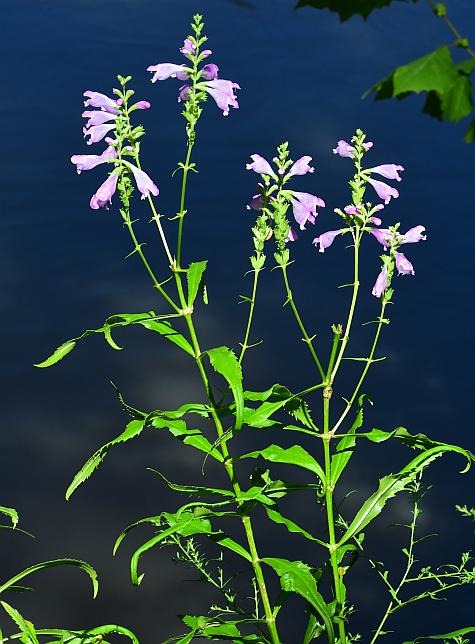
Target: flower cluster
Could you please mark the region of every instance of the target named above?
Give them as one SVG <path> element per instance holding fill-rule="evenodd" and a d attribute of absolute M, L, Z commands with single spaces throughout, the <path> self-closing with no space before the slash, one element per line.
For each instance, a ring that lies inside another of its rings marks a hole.
<path fill-rule="evenodd" d="M 153 83 L 171 78 L 176 78 L 183 81 L 189 81 L 179 88 L 178 101 L 188 101 L 203 97 L 208 94 L 214 99 L 218 107 L 223 110 L 223 115 L 227 116 L 231 107 L 240 108 L 234 90 L 241 88 L 238 84 L 231 81 L 218 78 L 219 67 L 215 64 L 209 62 L 199 69 L 201 62 L 212 54 L 212 50 L 206 49 L 200 52 L 200 47 L 207 39 L 199 37 L 201 24 L 201 20 L 197 21 L 197 15 L 193 27 L 195 31 L 195 36 L 190 36 L 186 39 L 180 51 L 188 61 L 188 64 L 162 63 L 150 66 L 146 69 L 154 74 L 151 79 Z"/>
<path fill-rule="evenodd" d="M 265 183 L 258 183 L 259 193 L 253 196 L 247 207 L 257 210 L 263 210 L 267 204 L 273 207 L 272 217 L 274 220 L 274 224 L 278 223 L 278 210 L 283 218 L 288 207 L 291 204 L 294 218 L 301 230 L 305 230 L 306 223 L 314 224 L 318 213 L 317 208 L 326 206 L 324 200 L 313 194 L 286 189 L 285 185 L 293 176 L 302 176 L 308 173 L 313 173 L 314 169 L 310 164 L 312 157 L 304 156 L 293 163 L 288 157 L 287 143 L 278 148 L 279 156 L 273 159 L 276 166 L 275 171 L 267 160 L 258 154 L 251 154 L 252 162 L 247 164 L 246 168 L 260 174 Z M 277 226 L 273 225 L 277 241 L 295 241 L 298 237 L 295 231 L 286 220 L 282 222 L 282 235 L 277 240 Z"/>
<path fill-rule="evenodd" d="M 128 137 L 133 139 L 129 116 L 132 111 L 150 109 L 150 103 L 146 101 L 140 101 L 128 107 L 127 100 L 134 94 L 129 90 L 126 95 L 118 90 L 113 90 L 120 96 L 116 100 L 104 94 L 88 90 L 84 94 L 86 99 L 83 106 L 98 109 L 84 111 L 82 115 L 87 120 L 83 133 L 88 145 L 105 141 L 107 148 L 99 155 L 73 155 L 70 160 L 76 167 L 78 174 L 92 169 L 99 165 L 106 163 L 112 163 L 114 168 L 107 178 L 99 187 L 90 200 L 90 208 L 95 209 L 107 207 L 116 191 L 119 179 L 122 174 L 128 171 L 132 173 L 143 200 L 151 194 L 155 196 L 159 195 L 159 189 L 146 173 L 122 157 L 133 154 L 133 146 L 129 145 L 124 148 L 124 143 Z M 106 136 L 114 131 L 114 138 Z"/>

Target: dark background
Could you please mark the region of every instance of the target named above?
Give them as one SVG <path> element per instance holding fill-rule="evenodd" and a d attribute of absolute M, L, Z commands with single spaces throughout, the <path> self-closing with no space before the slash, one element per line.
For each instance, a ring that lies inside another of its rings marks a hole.
<path fill-rule="evenodd" d="M 198 324 L 203 346 L 234 345 L 242 338 L 247 308 L 237 305 L 238 294 L 249 292 L 250 217 L 244 206 L 255 189 L 256 176 L 244 170 L 250 153 L 271 157 L 281 140 L 289 140 L 294 159 L 309 153 L 314 159 L 316 174 L 296 179 L 294 188 L 318 194 L 328 202 L 315 227 L 316 234 L 338 226 L 332 208 L 349 203 L 346 185 L 352 163 L 331 153 L 339 137 L 349 139 L 358 126 L 375 142 L 369 164 L 400 163 L 406 167 L 399 197 L 383 212 L 386 224 L 401 220 L 403 229 L 425 224 L 429 241 L 406 248 L 417 276 L 398 279 L 390 326 L 384 330 L 379 352 L 389 360 L 373 367 L 364 390 L 376 400 L 366 425 L 392 429 L 398 425 L 473 449 L 473 268 L 472 239 L 474 148 L 462 144 L 463 128 L 435 122 L 420 113 L 420 100 L 377 103 L 360 99 L 362 92 L 393 69 L 449 40 L 443 24 L 433 18 L 425 4 L 399 4 L 341 25 L 334 15 L 309 9 L 294 11 L 292 0 L 227 1 L 141 0 L 20 0 L 3 4 L 0 47 L 2 67 L 1 277 L 2 369 L 1 504 L 19 509 L 22 527 L 36 534 L 36 541 L 10 531 L 2 532 L 2 579 L 37 561 L 64 556 L 84 558 L 97 568 L 103 585 L 95 601 L 79 571 L 55 569 L 36 576 L 37 594 L 9 599 L 39 626 L 85 627 L 111 621 L 131 627 L 144 644 L 154 644 L 181 631 L 175 613 L 203 614 L 212 596 L 204 586 L 188 581 L 194 574 L 170 562 L 170 552 L 154 550 L 142 562 L 145 578 L 139 590 L 130 585 L 128 563 L 131 551 L 151 534 L 146 528 L 128 539 L 114 562 L 111 547 L 122 527 L 141 517 L 175 509 L 179 503 L 145 467 L 156 467 L 176 482 L 197 482 L 202 460 L 164 434 L 145 433 L 140 440 L 114 450 L 94 476 L 66 504 L 63 494 L 74 474 L 95 449 L 119 433 L 127 421 L 108 382 L 113 379 L 139 409 L 168 408 L 203 397 L 193 366 L 168 344 L 135 328 L 116 334 L 125 351 L 115 352 L 98 337 L 91 338 L 56 368 L 36 371 L 32 365 L 63 341 L 98 325 L 111 313 L 142 311 L 160 307 L 136 257 L 124 261 L 132 246 L 115 210 L 92 212 L 87 202 L 104 177 L 103 167 L 77 177 L 69 156 L 92 151 L 82 142 L 82 92 L 87 89 L 110 93 L 117 73 L 131 74 L 138 98 L 151 100 L 153 109 L 140 115 L 148 132 L 143 144 L 144 166 L 161 188 L 159 210 L 172 216 L 178 208 L 179 180 L 169 176 L 184 153 L 183 125 L 176 102 L 177 81 L 150 84 L 146 66 L 160 62 L 181 62 L 179 51 L 193 12 L 203 12 L 210 46 L 223 77 L 240 83 L 239 108 L 224 119 L 211 100 L 200 123 L 195 159 L 201 174 L 191 176 L 184 253 L 188 260 L 208 258 L 209 307 L 199 311 Z M 276 272 L 264 271 L 252 339 L 266 338 L 262 346 L 249 352 L 245 366 L 246 388 L 258 389 L 280 381 L 295 391 L 317 380 L 298 336 Z M 347 293 L 334 287 L 350 279 L 351 257 L 340 239 L 322 256 L 311 244 L 313 228 L 292 247 L 297 263 L 290 268 L 295 294 L 309 328 L 328 341 L 330 323 L 344 321 Z M 473 504 L 473 483 L 456 473 L 462 463 L 451 457 L 434 465 L 428 480 L 436 483 L 420 521 L 423 531 L 442 533 L 422 548 L 433 565 L 452 560 L 473 544 L 472 526 L 453 511 L 454 502 Z M 463 626 L 473 620 L 473 594 L 462 589 L 447 602 L 414 607 L 400 614 L 400 630 L 388 642 Z M 342 487 L 359 490 L 347 507 L 348 514 L 376 488 L 378 476 L 394 471 L 414 455 L 392 447 L 365 446 Z M 357 611 L 351 630 L 367 633 L 377 622 L 384 602 L 381 585 L 361 561 L 347 580 Z M 391 502 L 391 511 L 376 521 L 368 546 L 375 558 L 386 556 L 404 535 L 390 523 L 409 521 L 409 500 L 403 496 Z M 319 552 L 296 536 L 290 549 L 280 527 L 261 533 L 260 552 L 319 563 Z M 369 292 L 379 269 L 378 245 L 367 240 L 359 323 L 376 316 L 379 305 Z M 138 231 L 160 275 L 167 273 L 144 205 L 137 203 Z M 324 521 L 305 498 L 292 504 L 293 518 L 316 532 Z M 467 0 L 450 2 L 453 20 L 475 28 L 475 5 Z M 302 626 L 297 599 L 282 631 L 285 644 L 300 640 Z M 364 355 L 371 328 L 355 325 L 353 355 Z M 345 365 L 336 395 L 347 395 L 356 376 L 355 368 Z M 249 431 L 239 448 L 245 450 L 264 440 Z M 404 560 L 395 557 L 396 573 Z"/>

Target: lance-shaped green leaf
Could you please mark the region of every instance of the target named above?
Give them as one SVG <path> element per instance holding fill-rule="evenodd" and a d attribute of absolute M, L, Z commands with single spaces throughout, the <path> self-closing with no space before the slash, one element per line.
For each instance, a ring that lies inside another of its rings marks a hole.
<path fill-rule="evenodd" d="M 25 569 L 5 582 L 0 587 L 0 593 L 4 592 L 17 584 L 17 582 L 33 573 L 43 569 L 59 566 L 69 565 L 70 566 L 78 567 L 84 571 L 90 578 L 93 586 L 93 596 L 96 597 L 98 588 L 97 572 L 87 563 L 78 559 L 63 558 L 39 563 Z"/>
<path fill-rule="evenodd" d="M 278 511 L 269 507 L 265 508 L 268 518 L 278 524 L 284 525 L 289 532 L 299 534 L 309 540 L 315 541 L 321 545 L 326 546 L 326 544 L 322 541 L 310 534 L 309 532 L 302 528 L 293 521 L 285 517 Z"/>
<path fill-rule="evenodd" d="M 475 632 L 475 626 L 470 626 L 446 633 L 438 635 L 424 636 L 418 637 L 411 641 L 406 641 L 402 644 L 416 644 L 429 640 L 443 640 L 445 641 L 451 639 L 459 641 L 458 637 L 459 638 L 464 635 Z"/>
<path fill-rule="evenodd" d="M 144 428 L 145 424 L 143 420 L 134 420 L 129 422 L 124 431 L 117 437 L 104 445 L 92 455 L 75 476 L 66 493 L 67 501 L 73 493 L 97 468 L 104 459 L 111 448 L 115 445 L 129 440 L 138 436 Z"/>
<path fill-rule="evenodd" d="M 271 462 L 295 465 L 308 470 L 316 474 L 321 481 L 323 485 L 326 485 L 325 473 L 319 463 L 303 448 L 299 444 L 288 448 L 284 448 L 273 444 L 263 450 L 259 450 L 242 455 L 240 459 L 252 458 L 256 459 L 260 457 Z"/>
<path fill-rule="evenodd" d="M 200 430 L 196 429 L 188 429 L 185 421 L 179 419 L 175 420 L 158 416 L 151 419 L 151 425 L 156 428 L 166 428 L 172 435 L 185 444 L 191 446 L 221 462 L 224 460 L 222 455 L 217 447 L 212 445 L 202 434 Z"/>
<path fill-rule="evenodd" d="M 2 600 L 1 604 L 4 609 L 15 623 L 19 627 L 22 634 L 23 635 L 21 639 L 24 644 L 39 644 L 39 641 L 37 637 L 36 632 L 32 623 L 24 619 L 20 613 L 14 608 L 7 603 Z"/>
<path fill-rule="evenodd" d="M 18 513 L 15 509 L 2 506 L 0 506 L 0 514 L 6 515 L 10 518 L 12 523 L 12 527 L 14 528 L 17 526 L 19 519 Z"/>
<path fill-rule="evenodd" d="M 289 561 L 285 559 L 275 558 L 265 558 L 261 560 L 274 569 L 280 579 L 282 590 L 299 594 L 314 608 L 321 617 L 325 625 L 329 644 L 333 644 L 335 641 L 331 610 L 317 589 L 317 584 L 309 566 L 300 561 Z"/>
<path fill-rule="evenodd" d="M 195 262 L 190 265 L 186 272 L 188 289 L 188 307 L 193 307 L 194 302 L 198 293 L 202 280 L 204 272 L 206 268 L 207 262 L 205 259 L 205 261 Z"/>
<path fill-rule="evenodd" d="M 35 367 L 43 368 L 51 366 L 55 364 L 62 359 L 76 347 L 77 340 L 71 340 L 64 343 L 57 348 L 48 358 L 41 362 L 34 365 Z"/>
<path fill-rule="evenodd" d="M 244 402 L 242 382 L 242 375 L 241 366 L 234 353 L 228 347 L 222 346 L 206 351 L 206 352 L 214 369 L 225 378 L 231 388 L 236 406 L 236 429 L 238 430 L 242 427 L 244 408 Z"/>
<path fill-rule="evenodd" d="M 190 485 L 182 485 L 171 482 L 162 474 L 159 471 L 152 468 L 146 468 L 151 472 L 159 476 L 166 484 L 172 490 L 191 495 L 204 496 L 208 495 L 217 496 L 234 497 L 234 493 L 229 490 L 224 489 Z"/>
<path fill-rule="evenodd" d="M 420 454 L 396 474 L 391 474 L 382 478 L 379 483 L 378 490 L 366 500 L 360 509 L 337 545 L 340 547 L 362 530 L 377 516 L 381 513 L 387 501 L 403 490 L 413 481 L 421 471 L 437 458 L 448 452 L 457 452 L 462 454 L 467 460 L 467 467 L 462 471 L 467 472 L 473 460 L 466 451 L 456 446 L 446 445 L 441 445 L 436 447 L 431 448 Z"/>
<path fill-rule="evenodd" d="M 353 423 L 347 433 L 337 444 L 336 451 L 331 460 L 331 465 L 330 484 L 334 487 L 347 465 L 353 452 L 356 442 L 355 433 L 363 425 L 363 406 L 366 398 L 371 405 L 372 403 L 371 399 L 365 394 L 361 394 L 358 399 L 358 409 L 356 417 Z"/>

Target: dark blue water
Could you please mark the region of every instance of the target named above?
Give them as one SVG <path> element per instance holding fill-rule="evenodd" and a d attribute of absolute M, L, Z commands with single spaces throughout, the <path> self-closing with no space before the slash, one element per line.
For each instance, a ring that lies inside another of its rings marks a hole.
<path fill-rule="evenodd" d="M 176 613 L 202 614 L 212 593 L 190 580 L 194 574 L 171 563 L 168 551 L 155 551 L 144 558 L 145 579 L 139 590 L 129 584 L 128 554 L 151 534 L 147 531 L 131 536 L 114 562 L 111 547 L 121 528 L 138 518 L 177 508 L 178 501 L 144 468 L 157 467 L 173 480 L 194 483 L 202 463 L 163 435 L 152 434 L 111 453 L 94 477 L 66 504 L 63 493 L 76 471 L 97 447 L 119 433 L 126 422 L 108 381 L 114 379 L 140 409 L 167 408 L 203 396 L 193 366 L 167 346 L 134 328 L 117 335 L 125 350 L 115 353 L 99 338 L 91 338 L 58 367 L 39 371 L 31 366 L 61 342 L 101 323 L 109 313 L 136 312 L 160 307 L 135 257 L 123 261 L 132 248 L 115 210 L 93 213 L 87 203 L 104 176 L 101 169 L 77 177 L 68 157 L 88 151 L 82 140 L 82 92 L 87 89 L 110 93 L 117 73 L 131 74 L 138 98 L 152 101 L 153 109 L 142 115 L 147 134 L 143 147 L 145 167 L 161 188 L 159 210 L 172 216 L 178 207 L 178 180 L 169 176 L 183 155 L 184 139 L 174 80 L 151 86 L 147 65 L 176 60 L 192 13 L 202 11 L 221 75 L 241 84 L 240 109 L 224 119 L 211 101 L 201 122 L 195 158 L 201 175 L 191 177 L 185 259 L 208 259 L 210 307 L 200 312 L 199 328 L 204 346 L 233 345 L 242 337 L 246 311 L 236 300 L 251 287 L 242 277 L 248 266 L 251 217 L 244 207 L 255 188 L 255 176 L 244 169 L 251 152 L 271 157 L 277 144 L 288 139 L 294 157 L 311 154 L 318 171 L 299 180 L 298 189 L 315 192 L 328 201 L 315 229 L 319 232 L 336 227 L 332 209 L 349 201 L 345 183 L 351 171 L 350 163 L 330 153 L 338 138 L 347 138 L 360 126 L 375 143 L 371 163 L 402 163 L 406 168 L 398 199 L 385 210 L 386 223 L 401 221 L 403 230 L 420 223 L 427 226 L 429 240 L 409 249 L 417 276 L 397 279 L 397 295 L 379 349 L 389 360 L 375 366 L 364 389 L 376 400 L 367 422 L 389 430 L 399 425 L 472 448 L 473 280 L 472 239 L 474 148 L 462 145 L 463 128 L 435 122 L 420 113 L 421 100 L 376 103 L 360 100 L 361 93 L 399 64 L 414 59 L 449 39 L 442 23 L 433 18 L 424 3 L 400 5 L 375 13 L 367 23 L 359 19 L 341 25 L 334 15 L 309 9 L 294 12 L 292 0 L 258 0 L 251 2 L 160 0 L 77 0 L 73 2 L 19 0 L 4 7 L 1 46 L 3 100 L 1 105 L 3 167 L 0 178 L 2 199 L 1 272 L 2 373 L 1 504 L 18 508 L 24 528 L 38 535 L 36 540 L 6 531 L 2 532 L 2 578 L 34 562 L 60 556 L 84 558 L 97 567 L 103 587 L 94 602 L 79 571 L 53 570 L 37 577 L 38 593 L 15 599 L 16 605 L 39 626 L 83 627 L 113 621 L 133 628 L 145 644 L 154 644 L 181 631 Z M 246 388 L 264 388 L 276 381 L 298 390 L 316 379 L 287 307 L 277 272 L 264 272 L 252 339 L 267 341 L 248 355 Z M 334 286 L 350 280 L 351 256 L 338 242 L 324 256 L 315 251 L 310 230 L 293 248 L 297 262 L 291 269 L 294 290 L 308 326 L 327 339 L 330 324 L 344 320 L 347 294 Z M 451 458 L 434 466 L 428 481 L 435 483 L 420 529 L 442 535 L 424 547 L 432 564 L 445 563 L 473 545 L 472 527 L 454 514 L 454 502 L 473 504 L 473 483 L 457 474 L 460 463 Z M 401 630 L 389 642 L 469 624 L 474 597 L 464 590 L 452 596 L 454 602 L 401 612 Z M 355 505 L 375 488 L 378 476 L 394 471 L 414 455 L 397 449 L 366 447 L 344 486 L 359 490 Z M 369 633 L 383 607 L 383 589 L 361 561 L 347 581 L 357 610 L 351 630 Z M 394 500 L 390 514 L 377 520 L 370 548 L 376 559 L 398 544 L 402 533 L 388 524 L 408 521 L 408 500 Z M 261 535 L 261 552 L 319 563 L 319 554 L 305 542 L 292 551 L 277 526 L 271 538 L 265 529 Z M 369 292 L 379 267 L 377 244 L 368 242 L 363 263 L 364 285 L 359 323 L 376 316 L 378 304 Z M 139 231 L 159 273 L 165 275 L 145 206 L 138 205 Z M 302 499 L 293 516 L 315 531 L 323 523 L 318 510 Z M 475 27 L 475 6 L 462 0 L 452 3 L 454 20 Z M 293 608 L 282 636 L 287 644 L 300 641 L 302 624 Z M 356 325 L 353 355 L 363 355 L 370 331 Z M 337 395 L 347 395 L 357 373 L 347 366 Z M 248 432 L 240 450 L 264 440 Z"/>

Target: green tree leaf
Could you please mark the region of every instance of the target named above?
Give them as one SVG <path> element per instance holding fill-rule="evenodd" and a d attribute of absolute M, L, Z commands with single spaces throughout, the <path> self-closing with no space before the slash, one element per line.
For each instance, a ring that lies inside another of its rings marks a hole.
<path fill-rule="evenodd" d="M 232 391 L 236 407 L 236 430 L 240 429 L 243 423 L 244 403 L 241 366 L 232 350 L 225 346 L 221 346 L 207 351 L 206 352 L 215 371 L 222 375 L 226 380 L 230 386 Z"/>
<path fill-rule="evenodd" d="M 444 94 L 451 85 L 457 81 L 458 75 L 457 70 L 452 60 L 451 54 L 447 46 L 443 46 L 428 54 L 396 69 L 393 76 L 394 92 L 395 96 L 408 92 L 418 92 L 434 90 L 440 94 Z"/>
<path fill-rule="evenodd" d="M 324 621 L 329 644 L 335 643 L 335 638 L 331 612 L 329 607 L 325 602 L 322 596 L 317 590 L 317 584 L 309 566 L 300 561 L 289 561 L 285 559 L 275 558 L 265 558 L 261 560 L 274 569 L 280 579 L 282 590 L 299 594 L 314 608 Z"/>
<path fill-rule="evenodd" d="M 453 122 L 457 122 L 462 119 L 471 114 L 473 109 L 472 92 L 472 83 L 470 77 L 463 74 L 458 74 L 457 79 L 447 89 L 443 94 L 441 98 L 441 106 L 443 118 Z"/>
<path fill-rule="evenodd" d="M 190 265 L 186 272 L 187 277 L 188 293 L 188 307 L 192 308 L 197 295 L 202 281 L 203 275 L 207 265 L 207 260 L 203 260 L 205 261 L 195 262 Z"/>

